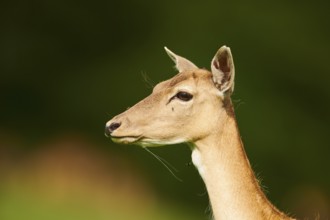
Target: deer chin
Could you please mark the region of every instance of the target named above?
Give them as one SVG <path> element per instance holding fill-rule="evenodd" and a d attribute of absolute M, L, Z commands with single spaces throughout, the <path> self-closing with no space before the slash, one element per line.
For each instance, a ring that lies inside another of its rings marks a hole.
<path fill-rule="evenodd" d="M 156 139 L 144 137 L 145 138 L 141 138 L 136 144 L 141 145 L 143 147 L 157 147 L 167 145 L 171 145 L 178 144 L 182 143 L 187 142 L 186 140 L 182 139 L 164 140 L 160 139 Z"/>
<path fill-rule="evenodd" d="M 186 140 L 180 139 L 166 140 L 151 138 L 142 136 L 135 136 L 131 135 L 133 136 L 111 136 L 112 141 L 116 142 L 114 143 L 125 144 L 129 144 L 138 145 L 144 147 L 157 147 L 167 145 L 171 145 L 178 144 L 186 142 Z"/>

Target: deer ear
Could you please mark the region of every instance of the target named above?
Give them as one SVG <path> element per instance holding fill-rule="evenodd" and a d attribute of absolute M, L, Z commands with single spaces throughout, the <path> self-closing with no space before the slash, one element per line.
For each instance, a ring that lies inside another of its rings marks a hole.
<path fill-rule="evenodd" d="M 190 61 L 185 58 L 178 55 L 177 55 L 171 51 L 166 47 L 164 47 L 166 52 L 167 52 L 168 56 L 174 61 L 176 65 L 175 64 L 176 69 L 180 72 L 191 70 L 198 69 L 198 67 Z"/>
<path fill-rule="evenodd" d="M 216 86 L 220 91 L 224 93 L 229 92 L 229 96 L 233 91 L 234 89 L 234 77 L 235 73 L 233 60 L 230 48 L 225 46 L 222 46 L 217 52 L 212 60 L 211 67 L 212 72 L 213 76 L 213 80 Z"/>

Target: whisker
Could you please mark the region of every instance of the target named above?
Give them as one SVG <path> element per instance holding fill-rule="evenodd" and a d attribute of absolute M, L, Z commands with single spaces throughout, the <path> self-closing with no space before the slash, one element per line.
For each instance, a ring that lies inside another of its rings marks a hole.
<path fill-rule="evenodd" d="M 168 171 L 172 174 L 174 178 L 181 182 L 183 182 L 183 180 L 176 175 L 172 170 L 172 169 L 176 172 L 177 172 L 179 171 L 175 168 L 168 162 L 166 160 L 155 154 L 146 147 L 143 147 L 143 149 L 144 149 L 158 160 Z"/>
<path fill-rule="evenodd" d="M 153 82 L 147 74 L 146 72 L 141 72 L 141 73 L 143 80 L 146 84 L 147 88 L 153 88 L 155 83 Z"/>
<path fill-rule="evenodd" d="M 235 109 L 238 109 L 240 106 L 245 104 L 245 102 L 240 99 L 236 99 L 234 100 L 235 99 L 232 100 L 235 105 L 234 106 Z"/>

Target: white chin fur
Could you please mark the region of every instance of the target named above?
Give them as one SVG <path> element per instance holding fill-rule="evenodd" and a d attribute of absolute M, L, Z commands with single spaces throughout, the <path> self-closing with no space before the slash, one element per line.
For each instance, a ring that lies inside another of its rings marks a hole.
<path fill-rule="evenodd" d="M 142 139 L 136 143 L 136 144 L 140 145 L 144 147 L 156 147 L 166 145 L 171 145 L 178 144 L 186 142 L 187 141 L 183 139 L 169 140 L 158 140 L 152 139 L 144 138 Z"/>

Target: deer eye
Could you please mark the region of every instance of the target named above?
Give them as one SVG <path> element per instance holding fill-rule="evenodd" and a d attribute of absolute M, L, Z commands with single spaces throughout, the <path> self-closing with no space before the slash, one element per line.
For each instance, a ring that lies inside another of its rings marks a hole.
<path fill-rule="evenodd" d="M 175 97 L 181 100 L 186 102 L 192 99 L 193 97 L 193 95 L 187 92 L 178 92 Z"/>

